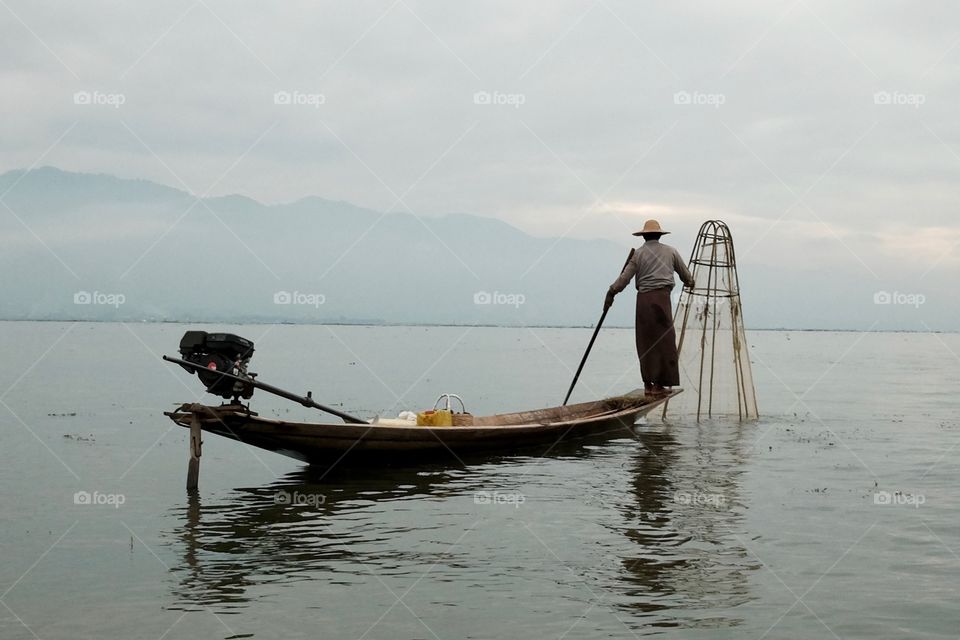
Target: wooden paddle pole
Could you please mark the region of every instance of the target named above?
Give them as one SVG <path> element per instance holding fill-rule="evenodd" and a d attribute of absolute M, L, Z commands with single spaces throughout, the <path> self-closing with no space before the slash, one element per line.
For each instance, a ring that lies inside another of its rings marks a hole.
<path fill-rule="evenodd" d="M 595 329 L 569 388 L 562 406 L 566 406 L 592 348 L 609 309 L 606 305 Z M 635 249 L 631 249 L 621 271 L 621 275 L 634 256 Z"/>

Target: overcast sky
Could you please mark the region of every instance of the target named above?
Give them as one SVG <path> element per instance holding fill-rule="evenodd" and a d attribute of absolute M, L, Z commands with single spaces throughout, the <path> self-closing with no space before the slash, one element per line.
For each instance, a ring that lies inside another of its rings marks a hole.
<path fill-rule="evenodd" d="M 956 117 L 960 87 L 960 7 L 954 3 L 768 1 L 708 3 L 570 2 L 234 2 L 177 0 L 161 3 L 58 3 L 6 0 L 0 4 L 0 67 L 4 89 L 0 105 L 0 170 L 42 165 L 154 180 L 200 194 L 240 193 L 271 204 L 314 194 L 379 209 L 434 214 L 457 211 L 497 217 L 536 235 L 612 238 L 629 243 L 628 231 L 657 216 L 686 255 L 700 221 L 719 216 L 730 224 L 747 268 L 783 266 L 798 274 L 850 273 L 876 288 L 924 291 L 957 275 L 957 177 L 960 173 L 960 122 Z"/>

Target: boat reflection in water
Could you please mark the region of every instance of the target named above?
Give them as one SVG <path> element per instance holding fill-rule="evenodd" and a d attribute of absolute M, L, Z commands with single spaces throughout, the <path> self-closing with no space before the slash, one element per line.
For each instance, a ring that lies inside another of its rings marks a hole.
<path fill-rule="evenodd" d="M 744 509 L 740 499 L 740 476 L 744 467 L 741 425 L 717 423 L 685 426 L 673 430 L 667 427 L 638 433 L 638 439 L 643 446 L 633 455 L 631 487 L 632 498 L 621 507 L 626 526 L 621 532 L 635 545 L 635 550 L 621 558 L 619 575 L 625 595 L 618 604 L 633 615 L 623 618 L 634 627 L 726 627 L 739 625 L 742 621 L 732 610 L 752 599 L 748 582 L 749 574 L 761 567 L 742 545 Z"/>
<path fill-rule="evenodd" d="M 576 619 L 598 598 L 602 599 L 581 624 L 619 628 L 733 627 L 741 623 L 735 608 L 750 600 L 748 576 L 759 567 L 739 541 L 746 539 L 740 480 L 744 445 L 738 427 L 717 425 L 674 427 L 658 424 L 643 426 L 639 435 L 587 447 L 562 442 L 544 458 L 538 454 L 467 461 L 467 467 L 439 464 L 393 469 L 336 470 L 327 475 L 306 467 L 268 486 L 238 489 L 218 499 L 195 497 L 171 513 L 168 543 L 182 559 L 172 570 L 173 609 L 238 613 L 260 601 L 270 607 L 278 588 L 304 583 L 301 592 L 284 592 L 313 610 L 310 615 L 359 628 L 372 610 L 383 611 L 394 601 L 379 580 L 384 578 L 402 592 L 430 572 L 415 592 L 429 601 L 434 616 L 471 614 L 483 621 L 491 602 L 512 601 L 519 609 L 511 624 L 532 629 Z M 483 488 L 508 486 L 513 481 L 527 494 L 521 508 L 476 506 L 474 493 Z M 580 534 L 583 517 L 594 518 L 591 530 L 611 532 L 600 540 Z M 607 507 L 583 500 L 585 495 L 615 495 L 616 506 Z M 546 539 L 562 559 L 547 552 L 530 534 Z M 333 608 L 337 598 L 366 606 Z"/>
<path fill-rule="evenodd" d="M 168 608 L 175 610 L 193 610 L 211 606 L 216 613 L 230 613 L 243 608 L 252 600 L 248 590 L 256 586 L 313 579 L 322 571 L 328 584 L 351 583 L 351 577 L 362 571 L 362 556 L 351 549 L 351 543 L 358 539 L 369 541 L 368 532 L 349 531 L 349 524 L 338 524 L 337 518 L 351 519 L 351 512 L 361 511 L 373 504 L 425 496 L 444 496 L 443 485 L 453 478 L 441 465 L 392 470 L 388 469 L 358 477 L 342 478 L 307 466 L 268 486 L 236 489 L 229 500 L 206 504 L 196 492 L 189 495 L 187 505 L 172 514 L 183 527 L 170 534 L 177 540 L 172 544 L 183 547 L 183 563 L 172 570 L 179 580 L 173 591 L 177 603 Z"/>

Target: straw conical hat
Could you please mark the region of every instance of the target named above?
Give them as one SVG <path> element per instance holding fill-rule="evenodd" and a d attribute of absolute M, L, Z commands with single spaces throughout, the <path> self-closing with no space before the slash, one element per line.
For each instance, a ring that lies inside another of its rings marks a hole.
<path fill-rule="evenodd" d="M 667 234 L 671 232 L 662 230 L 659 221 L 652 219 L 645 221 L 643 229 L 631 235 L 638 236 L 645 234 L 651 234 L 655 233 L 660 234 Z"/>

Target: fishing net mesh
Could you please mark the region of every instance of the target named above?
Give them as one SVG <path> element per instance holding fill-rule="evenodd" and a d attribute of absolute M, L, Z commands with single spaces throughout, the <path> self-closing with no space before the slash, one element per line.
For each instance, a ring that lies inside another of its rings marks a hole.
<path fill-rule="evenodd" d="M 758 418 L 757 402 L 744 327 L 733 240 L 727 225 L 720 221 L 707 221 L 701 227 L 691 255 L 690 268 L 695 280 L 694 288 L 684 287 L 674 317 L 678 346 L 682 393 L 669 401 L 664 410 L 664 416 L 694 416 L 698 419 L 728 417 L 744 420 Z"/>

